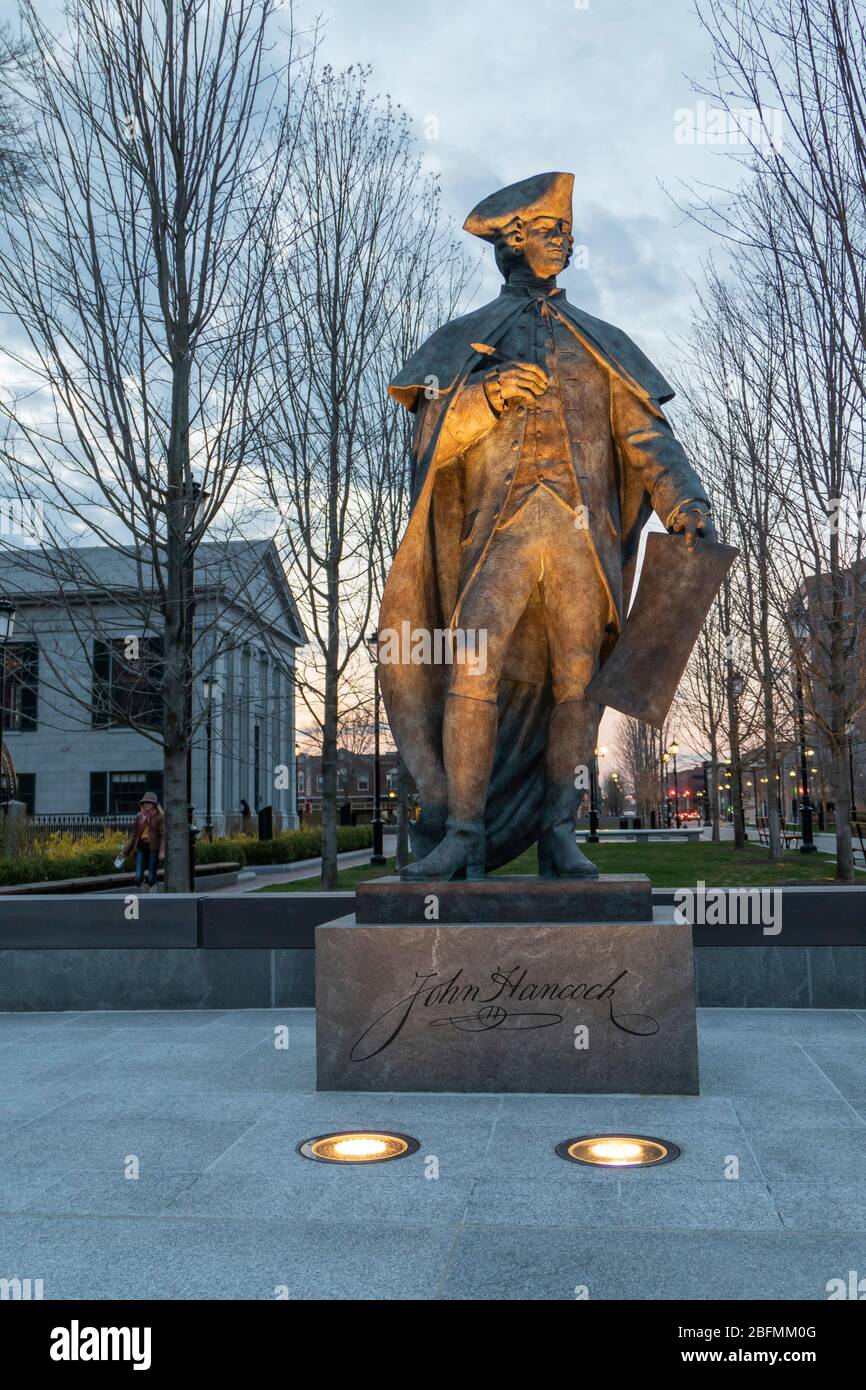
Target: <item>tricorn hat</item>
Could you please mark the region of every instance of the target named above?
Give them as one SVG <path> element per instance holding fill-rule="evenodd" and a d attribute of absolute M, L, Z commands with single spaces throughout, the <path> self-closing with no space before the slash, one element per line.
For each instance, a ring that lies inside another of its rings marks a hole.
<path fill-rule="evenodd" d="M 552 217 L 562 219 L 570 228 L 572 221 L 572 201 L 574 174 L 560 172 L 547 172 L 530 177 L 501 189 L 482 200 L 470 213 L 464 224 L 465 231 L 491 242 L 517 217 L 524 221 L 539 217 Z"/>

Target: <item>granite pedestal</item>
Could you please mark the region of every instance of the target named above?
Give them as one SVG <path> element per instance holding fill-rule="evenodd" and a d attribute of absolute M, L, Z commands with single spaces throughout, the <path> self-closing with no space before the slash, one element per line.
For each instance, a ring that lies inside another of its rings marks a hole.
<path fill-rule="evenodd" d="M 564 1093 L 693 1094 L 699 1091 L 692 940 L 690 925 L 652 920 L 652 907 L 643 920 L 609 920 L 599 882 L 557 882 L 528 878 L 466 884 L 390 885 L 385 879 L 358 886 L 357 914 L 316 927 L 317 1081 L 318 1090 Z M 467 921 L 467 901 L 485 913 L 495 901 L 499 919 Z M 638 876 L 629 880 L 637 897 L 650 882 Z M 410 898 L 415 901 L 415 921 L 404 920 Z M 571 896 L 570 920 L 562 920 L 565 896 Z M 442 921 L 443 908 L 454 916 Z"/>
<path fill-rule="evenodd" d="M 469 924 L 532 921 L 548 924 L 573 924 L 578 922 L 653 921 L 651 880 L 644 874 L 610 874 L 582 881 L 521 875 L 496 875 L 477 880 L 421 884 L 389 876 L 360 883 L 356 887 L 356 916 L 358 924 L 409 925 L 437 919 L 440 924 L 463 923 Z"/>

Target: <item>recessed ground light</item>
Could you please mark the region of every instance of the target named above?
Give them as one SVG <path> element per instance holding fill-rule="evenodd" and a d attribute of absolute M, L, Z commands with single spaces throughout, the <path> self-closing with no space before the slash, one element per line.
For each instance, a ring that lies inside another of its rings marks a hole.
<path fill-rule="evenodd" d="M 565 1140 L 556 1146 L 556 1154 L 568 1161 L 594 1166 L 617 1168 L 651 1166 L 673 1161 L 680 1156 L 680 1149 L 670 1142 L 646 1136 L 629 1134 L 600 1134 Z"/>
<path fill-rule="evenodd" d="M 393 1132 L 373 1131 L 340 1131 L 311 1138 L 298 1145 L 298 1152 L 305 1157 L 322 1162 L 356 1164 L 382 1162 L 416 1153 L 420 1143 L 414 1138 Z"/>

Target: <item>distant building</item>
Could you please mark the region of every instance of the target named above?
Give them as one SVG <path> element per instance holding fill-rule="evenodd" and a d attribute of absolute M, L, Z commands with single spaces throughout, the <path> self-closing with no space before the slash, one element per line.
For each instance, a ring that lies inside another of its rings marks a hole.
<path fill-rule="evenodd" d="M 373 817 L 375 776 L 373 752 L 360 753 L 339 749 L 337 766 L 338 788 L 337 800 L 338 810 L 348 808 L 348 815 L 358 824 L 368 823 Z M 307 800 L 311 803 L 313 820 L 321 820 L 322 784 L 321 755 L 298 753 L 297 758 L 297 801 L 302 807 Z M 383 750 L 380 757 L 380 790 L 382 819 L 392 821 L 396 815 L 398 756 L 396 752 Z"/>
<path fill-rule="evenodd" d="M 16 605 L 14 639 L 6 645 L 2 694 L 3 742 L 14 763 L 18 795 L 35 815 L 83 813 L 95 816 L 131 813 L 146 790 L 163 796 L 161 725 L 162 640 L 154 600 L 133 560 L 107 547 L 72 549 L 62 557 L 6 552 L 0 559 L 0 598 Z M 307 640 L 275 546 L 268 541 L 202 543 L 197 552 L 195 574 L 192 799 L 198 824 L 204 826 L 207 809 L 208 724 L 204 677 L 214 679 L 210 700 L 211 812 L 215 833 L 240 825 L 242 799 L 253 812 L 271 805 L 277 827 L 297 825 L 295 794 L 295 652 Z"/>

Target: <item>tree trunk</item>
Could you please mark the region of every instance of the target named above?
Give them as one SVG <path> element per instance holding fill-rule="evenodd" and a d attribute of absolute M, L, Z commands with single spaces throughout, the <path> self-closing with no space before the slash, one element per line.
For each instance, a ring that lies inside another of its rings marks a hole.
<path fill-rule="evenodd" d="M 712 843 L 720 843 L 719 781 L 718 745 L 716 739 L 712 738 L 710 743 L 711 761 L 711 770 L 710 779 L 712 783 L 711 814 L 711 821 L 712 825 L 711 836 Z"/>
<path fill-rule="evenodd" d="M 774 740 L 772 737 L 765 742 L 765 757 L 767 765 L 767 822 L 769 845 L 769 857 L 773 860 L 780 860 L 783 853 L 782 824 L 781 820 L 779 794 L 776 782 L 777 754 Z"/>
<path fill-rule="evenodd" d="M 731 765 L 734 841 L 735 848 L 740 849 L 744 848 L 746 843 L 745 830 L 745 815 L 742 797 L 742 777 L 739 735 L 739 719 L 736 696 L 733 691 L 733 680 L 732 675 L 729 679 L 728 700 L 728 729 Z"/>
<path fill-rule="evenodd" d="M 783 853 L 783 842 L 779 811 L 779 794 L 776 783 L 777 759 L 773 680 L 773 665 L 770 635 L 769 603 L 766 589 L 761 590 L 760 620 L 761 682 L 764 720 L 764 744 L 767 768 L 767 794 L 769 858 L 774 861 L 781 860 Z M 762 543 L 762 564 L 768 564 L 768 558 Z M 768 567 L 763 573 L 771 573 Z"/>
<path fill-rule="evenodd" d="M 194 885 L 190 882 L 189 863 L 189 846 L 187 800 L 187 766 L 185 741 L 180 740 L 164 746 L 165 868 L 165 890 L 172 893 L 183 893 L 192 891 Z"/>
<path fill-rule="evenodd" d="M 831 735 L 830 758 L 830 777 L 835 806 L 836 838 L 836 880 L 845 883 L 855 882 L 853 854 L 853 845 L 849 805 L 851 796 L 848 757 L 843 725 L 841 734 L 834 728 Z"/>
<path fill-rule="evenodd" d="M 189 606 L 192 601 L 186 530 L 188 504 L 186 486 L 189 474 L 189 360 L 185 350 L 173 370 L 171 416 L 171 434 L 167 451 L 166 548 L 166 592 L 164 602 L 164 742 L 163 755 L 166 826 L 166 891 L 183 893 L 193 891 L 189 866 L 187 758 L 191 734 L 189 726 L 191 666 Z"/>
<path fill-rule="evenodd" d="M 322 840 L 321 889 L 332 891 L 336 889 L 338 868 L 337 849 L 337 758 L 338 736 L 338 695 L 337 676 L 329 661 L 325 682 L 322 739 Z"/>

